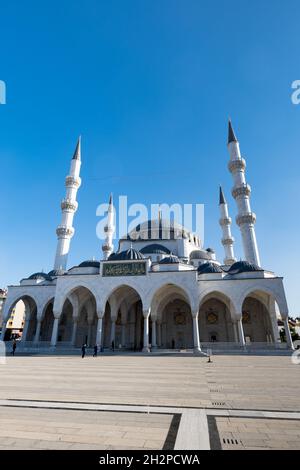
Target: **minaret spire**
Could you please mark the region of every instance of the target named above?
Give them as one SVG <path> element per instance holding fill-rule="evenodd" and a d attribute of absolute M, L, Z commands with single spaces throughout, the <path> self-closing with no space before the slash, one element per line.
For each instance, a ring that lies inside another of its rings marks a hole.
<path fill-rule="evenodd" d="M 219 202 L 220 214 L 221 216 L 219 221 L 220 227 L 221 225 L 223 235 L 222 242 L 225 252 L 224 264 L 229 265 L 233 264 L 236 260 L 233 247 L 234 239 L 231 234 L 231 219 L 228 213 L 228 206 L 221 186 L 220 185 L 219 194 Z"/>
<path fill-rule="evenodd" d="M 228 133 L 228 144 L 232 142 L 238 142 L 238 141 L 235 135 L 232 125 L 231 121 L 229 118 Z"/>
<path fill-rule="evenodd" d="M 234 183 L 232 194 L 237 203 L 238 214 L 236 218 L 236 222 L 240 229 L 242 237 L 244 256 L 247 261 L 260 266 L 260 261 L 254 225 L 256 220 L 256 215 L 251 211 L 250 200 L 251 187 L 246 183 L 245 174 L 246 162 L 241 156 L 239 144 L 232 127 L 231 121 L 229 121 L 228 132 L 228 148 L 230 156 L 228 167 L 233 177 Z"/>
<path fill-rule="evenodd" d="M 105 260 L 107 260 L 114 249 L 113 242 L 113 235 L 115 230 L 114 221 L 114 214 L 113 197 L 111 193 L 110 195 L 107 216 L 107 223 L 104 228 L 106 235 L 105 241 L 103 245 L 102 246 L 103 255 Z"/>
<path fill-rule="evenodd" d="M 73 157 L 72 159 L 79 160 L 81 160 L 81 136 L 79 136 L 76 147 L 74 152 Z"/>
<path fill-rule="evenodd" d="M 74 154 L 71 161 L 70 170 L 69 174 L 66 178 L 65 182 L 66 190 L 66 196 L 61 203 L 62 217 L 61 224 L 58 226 L 56 231 L 58 239 L 54 268 L 56 270 L 65 270 L 67 266 L 67 260 L 70 247 L 70 241 L 74 234 L 73 219 L 78 206 L 76 199 L 77 191 L 81 184 L 81 179 L 79 175 L 81 164 L 81 139 L 79 136 Z"/>

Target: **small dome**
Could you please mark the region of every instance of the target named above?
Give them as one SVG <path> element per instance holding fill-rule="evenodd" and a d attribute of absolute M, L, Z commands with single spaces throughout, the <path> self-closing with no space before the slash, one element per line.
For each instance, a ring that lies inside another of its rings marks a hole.
<path fill-rule="evenodd" d="M 158 244 L 151 244 L 144 247 L 140 250 L 141 253 L 146 254 L 170 254 L 170 250 L 162 245 Z"/>
<path fill-rule="evenodd" d="M 108 259 L 111 261 L 133 260 L 140 260 L 145 259 L 142 253 L 139 251 L 132 248 L 116 253 L 111 254 Z"/>
<path fill-rule="evenodd" d="M 221 267 L 217 264 L 212 262 L 207 262 L 200 265 L 199 266 L 197 270 L 199 274 L 218 273 L 222 273 L 223 271 Z"/>
<path fill-rule="evenodd" d="M 196 259 L 205 259 L 209 260 L 212 258 L 206 250 L 195 250 L 190 253 L 190 258 L 191 260 Z"/>
<path fill-rule="evenodd" d="M 51 270 L 48 274 L 48 276 L 52 277 L 56 277 L 59 276 L 64 275 L 67 271 L 60 269 L 56 269 L 58 270 Z"/>
<path fill-rule="evenodd" d="M 256 265 L 244 260 L 245 261 L 238 261 L 231 265 L 230 269 L 228 270 L 228 274 L 232 274 L 232 275 L 241 273 L 246 272 L 252 272 L 259 271 L 263 271 L 263 269 Z"/>
<path fill-rule="evenodd" d="M 209 253 L 215 253 L 215 251 L 211 248 L 209 247 L 205 250 Z"/>
<path fill-rule="evenodd" d="M 178 257 L 175 255 L 170 254 L 172 255 L 168 256 L 167 256 L 163 258 L 163 259 L 159 261 L 159 264 L 178 264 L 180 262 Z"/>
<path fill-rule="evenodd" d="M 28 277 L 27 279 L 32 280 L 43 280 L 52 281 L 52 278 L 46 273 L 41 272 L 37 272 Z"/>
<path fill-rule="evenodd" d="M 91 260 L 87 260 L 85 261 L 81 263 L 80 263 L 78 267 L 84 267 L 82 268 L 89 267 L 100 268 L 100 263 L 99 261 Z"/>

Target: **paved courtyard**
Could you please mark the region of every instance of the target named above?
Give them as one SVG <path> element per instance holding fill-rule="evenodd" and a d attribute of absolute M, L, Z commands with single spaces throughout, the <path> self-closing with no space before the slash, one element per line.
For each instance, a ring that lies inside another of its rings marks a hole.
<path fill-rule="evenodd" d="M 88 356 L 82 360 L 80 356 L 24 356 L 8 357 L 6 365 L 1 365 L 0 400 L 0 448 L 17 448 L 81 449 L 144 448 L 156 449 L 185 447 L 185 435 L 192 431 L 193 425 L 200 438 L 194 442 L 188 441 L 197 448 L 208 446 L 212 448 L 256 448 L 255 443 L 260 443 L 260 448 L 299 448 L 300 432 L 300 366 L 292 364 L 289 356 L 258 356 L 218 355 L 213 357 L 213 363 L 208 363 L 207 358 L 182 355 L 174 356 L 106 355 L 95 358 Z M 225 413 L 236 413 L 228 417 Z"/>

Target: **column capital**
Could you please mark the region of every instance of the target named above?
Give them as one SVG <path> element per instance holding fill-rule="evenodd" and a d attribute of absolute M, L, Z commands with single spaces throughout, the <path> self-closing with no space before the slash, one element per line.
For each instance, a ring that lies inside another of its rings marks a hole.
<path fill-rule="evenodd" d="M 101 310 L 97 310 L 97 318 L 99 319 L 103 319 L 105 312 Z"/>
<path fill-rule="evenodd" d="M 61 315 L 61 311 L 53 311 L 53 315 L 55 319 L 59 319 Z"/>
<path fill-rule="evenodd" d="M 149 308 L 147 309 L 143 309 L 143 316 L 144 318 L 148 318 L 150 315 L 151 309 Z"/>
<path fill-rule="evenodd" d="M 235 311 L 232 316 L 232 321 L 234 322 L 238 322 L 236 321 L 242 320 L 242 312 L 236 313 Z"/>
<path fill-rule="evenodd" d="M 192 316 L 193 318 L 197 318 L 199 314 L 199 311 L 197 310 L 193 311 L 192 312 Z"/>

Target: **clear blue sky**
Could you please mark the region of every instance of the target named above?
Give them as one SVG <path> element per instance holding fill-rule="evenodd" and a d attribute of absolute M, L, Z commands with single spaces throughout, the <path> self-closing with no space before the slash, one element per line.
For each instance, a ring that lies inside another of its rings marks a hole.
<path fill-rule="evenodd" d="M 230 205 L 231 217 L 236 215 L 235 203 L 230 195 L 232 180 L 227 168 L 228 156 L 226 145 L 228 115 L 232 118 L 247 164 L 247 179 L 252 188 L 252 207 L 257 215 L 256 231 L 263 267 L 284 275 L 291 315 L 300 314 L 299 243 L 300 106 L 291 104 L 291 82 L 300 78 L 299 61 L 300 32 L 299 28 L 300 4 L 298 0 L 249 0 L 208 2 L 201 0 L 129 0 L 17 1 L 1 2 L 0 42 L 1 46 L 0 77 L 7 84 L 7 105 L 0 105 L 1 209 L 1 259 L 0 286 L 15 283 L 33 272 L 52 269 L 56 245 L 55 229 L 60 221 L 60 201 L 64 195 L 64 181 L 78 134 L 82 134 L 82 186 L 78 193 L 79 209 L 75 217 L 76 234 L 72 241 L 69 266 L 101 254 L 101 243 L 96 237 L 96 206 L 107 199 L 111 190 L 115 196 L 127 194 L 130 202 L 205 203 L 205 246 L 215 247 L 219 258 L 223 258 L 218 221 L 218 184 L 222 184 Z M 233 225 L 237 256 L 242 257 L 239 230 Z"/>

